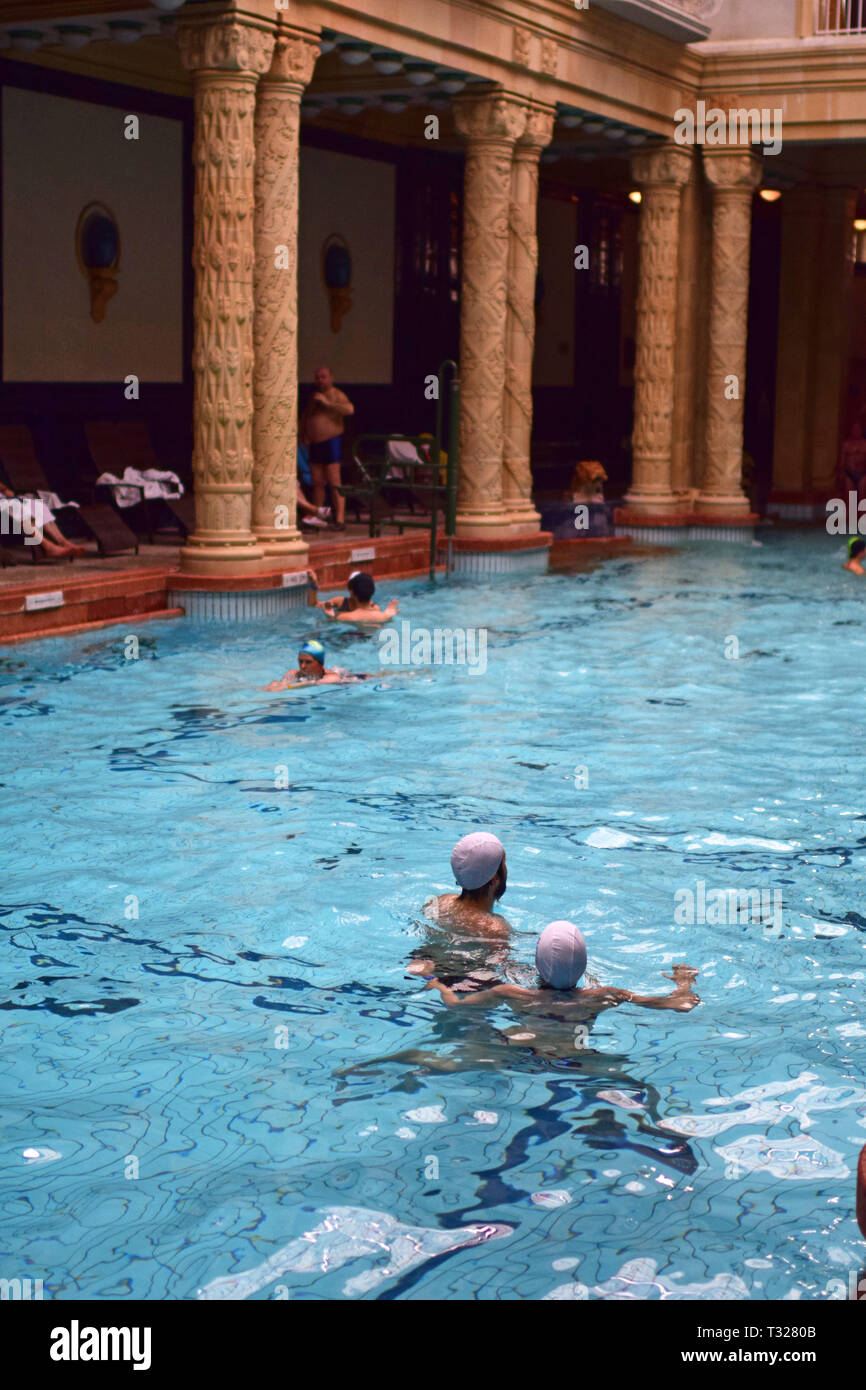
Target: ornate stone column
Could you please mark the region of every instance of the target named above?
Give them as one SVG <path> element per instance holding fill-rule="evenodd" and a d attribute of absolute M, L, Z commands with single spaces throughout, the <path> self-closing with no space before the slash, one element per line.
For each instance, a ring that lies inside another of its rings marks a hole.
<path fill-rule="evenodd" d="M 277 34 L 271 69 L 259 84 L 255 120 L 255 266 L 253 468 L 252 529 L 266 555 L 306 555 L 308 547 L 296 526 L 296 476 L 298 368 L 297 262 L 300 101 L 319 54 L 318 39 L 308 33 L 282 28 Z"/>
<path fill-rule="evenodd" d="M 750 513 L 750 504 L 741 487 L 746 366 L 752 199 L 761 178 L 760 158 L 746 150 L 704 149 L 704 173 L 713 190 L 713 228 L 707 388 L 707 420 L 705 468 L 702 489 L 695 508 L 703 513 Z"/>
<path fill-rule="evenodd" d="M 673 424 L 675 391 L 675 348 L 677 317 L 681 192 L 691 175 L 693 151 L 671 144 L 632 156 L 632 173 L 643 194 L 640 216 L 632 484 L 624 500 L 625 506 L 646 513 L 667 514 L 680 504 L 673 491 L 672 477 Z"/>
<path fill-rule="evenodd" d="M 512 532 L 530 532 L 539 530 L 540 519 L 532 504 L 532 482 L 530 452 L 533 407 L 532 392 L 532 372 L 535 337 L 535 296 L 538 259 L 537 217 L 538 189 L 538 164 L 541 151 L 552 139 L 555 108 L 532 105 L 528 111 L 526 128 L 514 148 L 511 181 L 509 220 L 509 254 L 506 317 L 506 366 L 503 432 L 503 500 Z"/>
<path fill-rule="evenodd" d="M 454 103 L 455 123 L 466 141 L 460 361 L 461 375 L 460 471 L 458 489 L 457 535 L 464 537 L 501 537 L 509 533 L 502 488 L 503 433 L 503 404 L 505 387 L 506 303 L 509 262 L 509 217 L 512 158 L 515 143 L 526 127 L 527 104 L 513 95 L 497 91 L 459 96 Z"/>
<path fill-rule="evenodd" d="M 681 194 L 674 365 L 674 407 L 672 424 L 671 479 L 672 490 L 686 511 L 693 505 L 691 489 L 700 485 L 703 470 L 697 471 L 697 444 L 702 444 L 704 431 L 699 427 L 706 370 L 704 359 L 705 342 L 704 325 L 707 319 L 709 296 L 705 278 L 702 273 L 705 250 L 703 235 L 703 187 L 699 179 L 700 161 L 693 157 L 690 177 Z"/>
<path fill-rule="evenodd" d="M 253 457 L 252 438 L 253 197 L 255 88 L 259 77 L 269 67 L 274 41 L 274 26 L 227 16 L 179 25 L 180 52 L 184 65 L 193 72 L 195 109 L 194 158 L 195 170 L 194 231 L 194 472 L 196 512 L 195 531 L 181 552 L 182 568 L 203 574 L 218 574 L 227 570 L 253 572 L 262 568 L 264 556 L 250 529 Z"/>

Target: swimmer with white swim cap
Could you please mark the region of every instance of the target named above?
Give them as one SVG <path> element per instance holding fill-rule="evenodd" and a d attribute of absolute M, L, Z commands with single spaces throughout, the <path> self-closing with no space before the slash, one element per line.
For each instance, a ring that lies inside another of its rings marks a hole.
<path fill-rule="evenodd" d="M 572 1023 L 590 1019 L 607 1008 L 629 1003 L 652 1009 L 668 1009 L 687 1012 L 701 1002 L 691 988 L 698 971 L 685 965 L 675 965 L 666 977 L 674 981 L 676 988 L 666 996 L 639 996 L 629 991 L 610 987 L 578 988 L 578 982 L 585 973 L 587 962 L 586 943 L 578 927 L 570 922 L 562 920 L 550 923 L 540 935 L 536 950 L 536 962 L 540 983 L 536 990 L 509 984 L 498 984 L 489 989 L 459 996 L 439 979 L 433 979 L 424 987 L 437 989 L 448 1006 L 507 1003 L 516 1013 Z M 535 1036 L 527 1033 L 518 1036 L 529 1039 Z"/>
<path fill-rule="evenodd" d="M 503 845 L 495 835 L 487 832 L 473 832 L 461 838 L 452 851 L 450 864 L 461 893 L 446 893 L 425 903 L 426 913 L 440 924 L 459 928 L 481 936 L 503 938 L 510 932 L 510 925 L 504 917 L 492 911 L 493 905 L 505 894 L 507 882 L 506 854 Z"/>
<path fill-rule="evenodd" d="M 490 832 L 474 832 L 461 838 L 451 853 L 451 868 L 461 893 L 448 893 L 429 899 L 424 905 L 425 915 L 440 927 L 454 930 L 456 936 L 486 943 L 498 943 L 498 951 L 485 945 L 483 958 L 473 966 L 447 978 L 449 985 L 470 989 L 487 988 L 505 962 L 511 927 L 506 918 L 492 911 L 493 906 L 504 894 L 508 880 L 505 851 L 501 841 Z M 410 973 L 431 978 L 452 967 L 443 966 L 441 955 L 438 967 L 427 948 L 413 953 L 408 969 Z"/>

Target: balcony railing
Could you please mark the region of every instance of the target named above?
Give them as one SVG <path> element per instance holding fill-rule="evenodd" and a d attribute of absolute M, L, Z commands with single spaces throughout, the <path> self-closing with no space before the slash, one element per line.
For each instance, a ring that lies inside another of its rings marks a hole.
<path fill-rule="evenodd" d="M 814 24 L 814 34 L 820 36 L 838 36 L 857 35 L 866 37 L 866 0 L 814 0 L 815 15 Z"/>

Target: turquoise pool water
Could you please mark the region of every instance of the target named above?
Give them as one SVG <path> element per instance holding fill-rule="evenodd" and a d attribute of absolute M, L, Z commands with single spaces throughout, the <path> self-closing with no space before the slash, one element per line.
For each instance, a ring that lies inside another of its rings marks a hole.
<path fill-rule="evenodd" d="M 863 1257 L 853 1212 L 856 1154 L 865 1141 L 866 797 L 862 789 L 866 586 L 842 572 L 838 541 L 785 535 L 757 547 L 711 545 L 612 561 L 592 572 L 493 582 L 394 585 L 411 626 L 486 629 L 486 672 L 443 666 L 392 670 L 363 686 L 270 695 L 256 689 L 292 665 L 298 634 L 323 636 L 336 665 L 379 671 L 378 637 L 335 629 L 305 611 L 259 628 L 152 623 L 1 651 L 3 1092 L 3 1276 L 43 1278 L 46 1298 L 401 1298 L 835 1298 Z M 508 1041 L 510 1012 L 451 1014 L 404 969 L 424 940 L 423 900 L 451 886 L 448 858 L 456 838 L 477 826 L 494 829 L 508 847 L 509 890 L 500 907 L 515 926 L 508 975 L 529 980 L 537 929 L 563 915 L 582 925 L 598 979 L 647 992 L 668 989 L 661 972 L 680 959 L 697 966 L 703 1006 L 686 1015 L 622 1008 L 601 1016 L 587 1050 L 548 1056 Z M 698 885 L 781 894 L 756 920 L 685 922 L 678 907 Z M 140 637 L 139 660 L 126 659 L 126 636 Z"/>

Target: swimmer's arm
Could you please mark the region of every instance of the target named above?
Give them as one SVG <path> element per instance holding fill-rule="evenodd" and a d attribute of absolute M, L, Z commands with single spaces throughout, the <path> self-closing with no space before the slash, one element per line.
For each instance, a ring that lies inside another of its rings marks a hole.
<path fill-rule="evenodd" d="M 696 969 L 683 965 L 675 965 L 669 975 L 664 971 L 665 977 L 673 980 L 677 987 L 667 996 L 640 996 L 630 993 L 627 1001 L 645 1008 L 664 1009 L 687 1012 L 701 1003 L 700 997 L 692 991 L 692 984 L 698 973 Z"/>
<path fill-rule="evenodd" d="M 538 991 L 527 990 L 515 985 L 497 985 L 489 989 L 459 996 L 452 990 L 437 979 L 433 979 L 427 984 L 426 989 L 438 989 L 443 1000 L 449 1007 L 482 1004 L 492 1005 L 502 1000 L 531 1000 L 537 997 Z"/>
<path fill-rule="evenodd" d="M 315 607 L 323 606 L 319 602 L 318 597 L 319 585 L 316 573 L 313 569 L 307 569 L 307 576 L 308 585 L 306 601 L 308 606 Z"/>
<path fill-rule="evenodd" d="M 634 1002 L 633 997 L 629 991 L 611 987 L 601 987 L 579 990 L 575 1002 L 581 1006 L 587 1006 L 597 1012 L 627 1002 Z"/>
<path fill-rule="evenodd" d="M 336 390 L 333 399 L 327 403 L 340 414 L 344 416 L 349 416 L 354 415 L 355 409 L 348 397 L 341 390 Z"/>
<path fill-rule="evenodd" d="M 280 681 L 275 681 L 261 688 L 266 691 L 278 691 L 287 688 L 291 683 L 297 679 L 298 673 L 296 669 L 285 673 L 284 677 Z"/>

